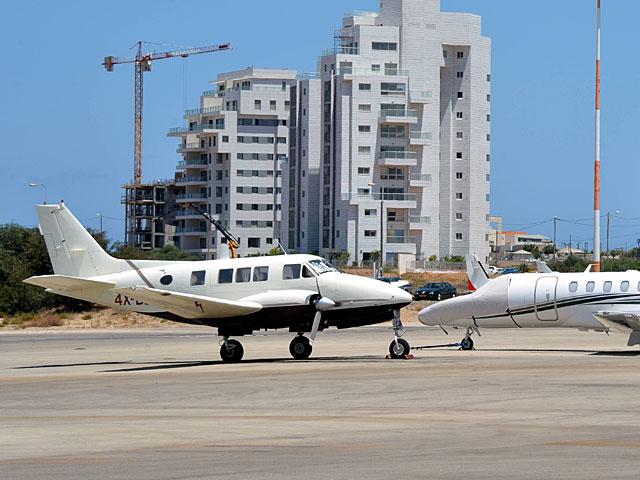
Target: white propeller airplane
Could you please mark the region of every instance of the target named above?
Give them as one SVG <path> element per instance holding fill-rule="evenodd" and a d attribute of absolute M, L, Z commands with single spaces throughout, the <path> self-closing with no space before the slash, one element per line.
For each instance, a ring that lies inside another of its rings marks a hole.
<path fill-rule="evenodd" d="M 584 273 L 563 273 L 553 272 L 544 264 L 542 273 L 509 274 L 490 279 L 475 255 L 467 255 L 467 273 L 470 285 L 477 289 L 470 294 L 442 301 L 427 307 L 419 312 L 419 321 L 427 326 L 454 327 L 467 327 L 466 335 L 461 342 L 461 348 L 465 350 L 472 349 L 474 344 L 471 336 L 474 331 L 479 334 L 479 328 L 538 328 L 553 327 L 576 328 L 583 331 L 592 330 L 603 332 L 615 331 L 630 334 L 627 346 L 640 345 L 640 271 L 634 270 L 623 272 L 589 272 L 589 268 Z"/>
<path fill-rule="evenodd" d="M 244 350 L 240 342 L 229 337 L 246 335 L 258 330 L 285 328 L 298 334 L 290 343 L 290 353 L 296 359 L 307 359 L 310 355 L 317 332 L 333 326 L 340 329 L 379 323 L 393 319 L 395 337 L 390 346 L 391 357 L 401 358 L 411 350 L 407 341 L 400 338 L 403 332 L 398 311 L 412 301 L 411 295 L 403 290 L 373 279 L 341 273 L 320 257 L 309 255 L 289 255 L 198 261 L 120 260 L 108 255 L 62 203 L 58 205 L 36 205 L 40 226 L 55 274 L 30 277 L 24 282 L 46 288 L 50 292 L 103 305 L 160 317 L 179 322 L 215 327 L 222 338 L 220 354 L 224 362 L 236 362 L 241 360 Z"/>

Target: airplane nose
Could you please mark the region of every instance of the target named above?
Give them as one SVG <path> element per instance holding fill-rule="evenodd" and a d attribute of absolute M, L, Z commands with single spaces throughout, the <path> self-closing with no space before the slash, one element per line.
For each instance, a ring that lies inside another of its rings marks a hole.
<path fill-rule="evenodd" d="M 408 292 L 402 289 L 398 288 L 399 292 L 396 293 L 396 298 L 397 298 L 399 302 L 405 303 L 410 303 L 414 300 L 413 299 L 412 295 Z"/>

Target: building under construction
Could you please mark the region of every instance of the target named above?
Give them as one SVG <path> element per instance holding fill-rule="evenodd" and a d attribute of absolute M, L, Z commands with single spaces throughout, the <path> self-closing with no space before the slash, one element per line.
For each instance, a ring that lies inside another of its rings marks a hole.
<path fill-rule="evenodd" d="M 175 234 L 175 228 L 173 224 L 175 217 L 176 184 L 174 180 L 159 180 L 154 183 L 127 184 L 123 186 L 125 192 L 120 203 L 125 204 L 125 241 L 127 245 L 147 250 L 150 249 L 161 248 L 169 244 L 173 244 L 173 238 Z"/>

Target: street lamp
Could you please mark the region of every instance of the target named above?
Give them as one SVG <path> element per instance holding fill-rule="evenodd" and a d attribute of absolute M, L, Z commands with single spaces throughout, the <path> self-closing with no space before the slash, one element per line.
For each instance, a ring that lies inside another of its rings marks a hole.
<path fill-rule="evenodd" d="M 609 237 L 610 217 L 610 212 L 607 212 L 607 225 L 606 244 L 606 255 L 608 258 L 609 254 Z M 615 214 L 619 214 L 622 212 L 616 209 Z"/>
<path fill-rule="evenodd" d="M 380 265 L 378 277 L 383 275 L 384 257 L 384 199 L 383 188 L 380 184 L 380 254 L 379 263 Z M 372 188 L 376 186 L 376 183 L 368 183 L 368 186 L 372 187 Z"/>
<path fill-rule="evenodd" d="M 47 193 L 47 189 L 45 185 L 44 184 L 40 184 L 32 183 L 28 185 L 31 187 L 41 187 L 44 189 L 45 193 L 45 199 L 44 203 L 46 206 L 47 202 L 47 198 L 48 194 Z"/>

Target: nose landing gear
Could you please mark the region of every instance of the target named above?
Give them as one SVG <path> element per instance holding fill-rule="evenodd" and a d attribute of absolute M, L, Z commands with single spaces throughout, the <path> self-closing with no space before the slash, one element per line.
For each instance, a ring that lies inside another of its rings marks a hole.
<path fill-rule="evenodd" d="M 410 354 L 411 348 L 409 343 L 405 339 L 400 338 L 405 332 L 400 318 L 400 314 L 399 310 L 394 310 L 394 317 L 392 321 L 392 327 L 394 331 L 394 338 L 389 347 L 389 354 L 392 359 L 401 359 L 406 358 Z"/>
<path fill-rule="evenodd" d="M 465 337 L 461 340 L 460 345 L 460 349 L 463 350 L 474 350 L 474 342 L 471 336 L 474 330 L 470 327 L 467 327 L 467 331 Z M 479 331 L 477 329 L 476 332 L 480 335 Z"/>

